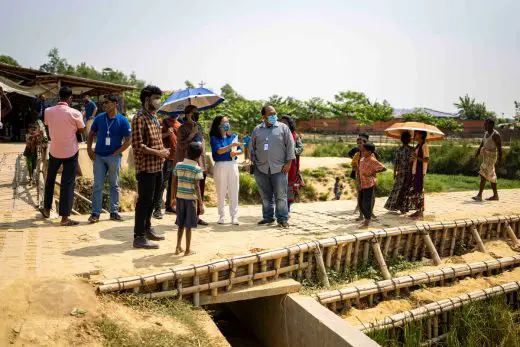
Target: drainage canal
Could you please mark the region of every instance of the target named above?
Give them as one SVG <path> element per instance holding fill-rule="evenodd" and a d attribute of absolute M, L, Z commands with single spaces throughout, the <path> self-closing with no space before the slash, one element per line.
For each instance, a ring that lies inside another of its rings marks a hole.
<path fill-rule="evenodd" d="M 267 347 L 261 343 L 245 324 L 238 319 L 226 304 L 219 304 L 217 305 L 213 305 L 206 307 L 206 309 L 225 338 L 232 347 Z"/>

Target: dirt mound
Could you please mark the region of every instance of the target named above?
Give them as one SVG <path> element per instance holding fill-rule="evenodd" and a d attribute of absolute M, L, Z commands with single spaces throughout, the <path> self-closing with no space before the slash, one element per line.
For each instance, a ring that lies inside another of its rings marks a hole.
<path fill-rule="evenodd" d="M 85 280 L 75 277 L 19 280 L 2 285 L 2 297 L 0 301 L 0 311 L 2 315 L 0 322 L 0 345 L 27 346 L 102 346 L 107 344 L 140 346 L 144 340 L 150 343 L 151 337 L 161 341 L 162 345 L 173 345 L 180 341 L 205 341 L 211 339 L 214 346 L 226 345 L 208 315 L 203 311 L 193 311 L 188 307 L 178 316 L 143 310 L 139 306 L 125 305 L 111 296 L 96 296 L 93 286 Z M 202 334 L 199 339 L 194 338 L 194 321 L 198 324 L 196 332 Z"/>
<path fill-rule="evenodd" d="M 8 341 L 16 345 L 69 345 L 79 343 L 90 342 L 93 336 L 71 333 L 76 327 L 81 326 L 85 333 L 91 330 L 86 320 L 97 319 L 98 302 L 91 285 L 77 278 L 68 278 L 66 279 L 16 280 L 3 290 L 3 294 L 0 300 L 0 307 L 3 317 L 0 323 L 0 341 Z M 76 309 L 76 316 L 71 316 L 71 312 Z"/>

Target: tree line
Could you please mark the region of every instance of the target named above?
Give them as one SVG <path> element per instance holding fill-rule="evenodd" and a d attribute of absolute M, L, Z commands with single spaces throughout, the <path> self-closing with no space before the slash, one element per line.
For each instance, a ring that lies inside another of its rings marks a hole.
<path fill-rule="evenodd" d="M 231 116 L 239 130 L 244 131 L 250 130 L 259 122 L 260 116 L 259 111 L 263 105 L 268 104 L 273 105 L 279 114 L 291 114 L 296 120 L 327 119 L 338 119 L 355 118 L 360 125 L 368 125 L 378 121 L 388 121 L 392 119 L 393 108 L 387 100 L 382 101 L 372 100 L 362 92 L 354 91 L 340 91 L 334 97 L 333 101 L 327 101 L 318 97 L 314 97 L 307 100 L 300 100 L 290 96 L 284 97 L 277 95 L 272 95 L 266 100 L 251 100 L 247 99 L 234 90 L 231 85 L 225 84 L 220 91 L 220 95 L 225 98 L 224 102 L 215 109 L 205 112 L 204 119 L 209 120 L 216 114 L 225 113 Z M 137 87 L 135 91 L 125 92 L 125 99 L 129 109 L 138 108 L 140 104 L 139 97 L 139 90 L 144 87 L 145 81 L 138 78 L 134 71 L 128 75 L 119 70 L 108 67 L 98 70 L 85 62 L 75 65 L 69 63 L 65 58 L 61 57 L 57 48 L 52 48 L 47 55 L 47 61 L 38 68 L 42 71 L 57 74 L 69 75 Z M 480 120 L 488 118 L 498 119 L 495 113 L 487 110 L 486 105 L 466 95 L 453 104 L 458 110 L 458 117 L 463 120 Z M 452 118 L 439 118 L 431 115 L 423 109 L 417 108 L 413 112 L 403 115 L 404 121 L 419 121 L 434 125 L 446 131 L 462 131 L 461 124 Z M 18 62 L 10 56 L 0 55 L 0 61 L 9 64 L 19 66 Z M 195 87 L 193 83 L 187 80 L 184 87 Z"/>

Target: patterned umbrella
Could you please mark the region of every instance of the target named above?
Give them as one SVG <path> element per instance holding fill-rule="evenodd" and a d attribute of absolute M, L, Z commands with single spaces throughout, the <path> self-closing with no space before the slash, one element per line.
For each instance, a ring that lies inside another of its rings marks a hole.
<path fill-rule="evenodd" d="M 182 90 L 171 95 L 161 106 L 158 112 L 162 114 L 178 115 L 183 114 L 186 106 L 193 105 L 197 107 L 201 111 L 207 110 L 215 107 L 224 101 L 224 98 L 205 88 L 187 88 L 189 89 Z"/>
<path fill-rule="evenodd" d="M 405 122 L 403 123 L 396 123 L 391 126 L 385 130 L 385 135 L 394 138 L 399 139 L 402 133 L 407 131 L 414 135 L 414 131 L 427 131 L 427 141 L 439 141 L 444 139 L 445 134 L 435 126 L 419 122 Z"/>

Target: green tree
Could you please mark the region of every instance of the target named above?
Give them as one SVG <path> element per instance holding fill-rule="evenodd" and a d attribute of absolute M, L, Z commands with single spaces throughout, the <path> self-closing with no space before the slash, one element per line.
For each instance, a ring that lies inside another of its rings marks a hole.
<path fill-rule="evenodd" d="M 6 55 L 0 55 L 0 62 L 3 63 L 9 64 L 15 66 L 20 66 L 20 65 L 15 59 L 10 56 Z"/>
<path fill-rule="evenodd" d="M 459 97 L 459 102 L 453 105 L 459 110 L 457 114 L 463 120 L 483 120 L 489 118 L 496 119 L 496 113 L 487 110 L 484 102 L 480 103 L 477 103 L 474 98 L 470 98 L 467 94 L 463 97 Z"/>
<path fill-rule="evenodd" d="M 186 88 L 196 88 L 194 84 L 191 81 L 187 80 L 184 83 Z"/>
<path fill-rule="evenodd" d="M 415 111 L 403 115 L 403 120 L 406 122 L 414 121 L 412 122 L 420 122 L 438 127 L 441 131 L 459 132 L 463 130 L 462 124 L 453 118 L 443 118 L 434 116 L 422 109 L 416 109 Z"/>
<path fill-rule="evenodd" d="M 334 96 L 335 102 L 329 102 L 331 112 L 339 118 L 354 118 L 362 125 L 366 125 L 371 124 L 377 121 L 387 121 L 392 119 L 392 107 L 386 100 L 382 102 L 371 102 L 367 96 L 363 92 L 349 91 L 342 91 Z"/>
<path fill-rule="evenodd" d="M 75 71 L 74 67 L 69 64 L 66 59 L 60 57 L 58 48 L 52 48 L 47 55 L 48 58 L 48 62 L 41 65 L 40 68 L 41 71 L 47 72 L 55 74 L 60 74 L 75 75 Z"/>

